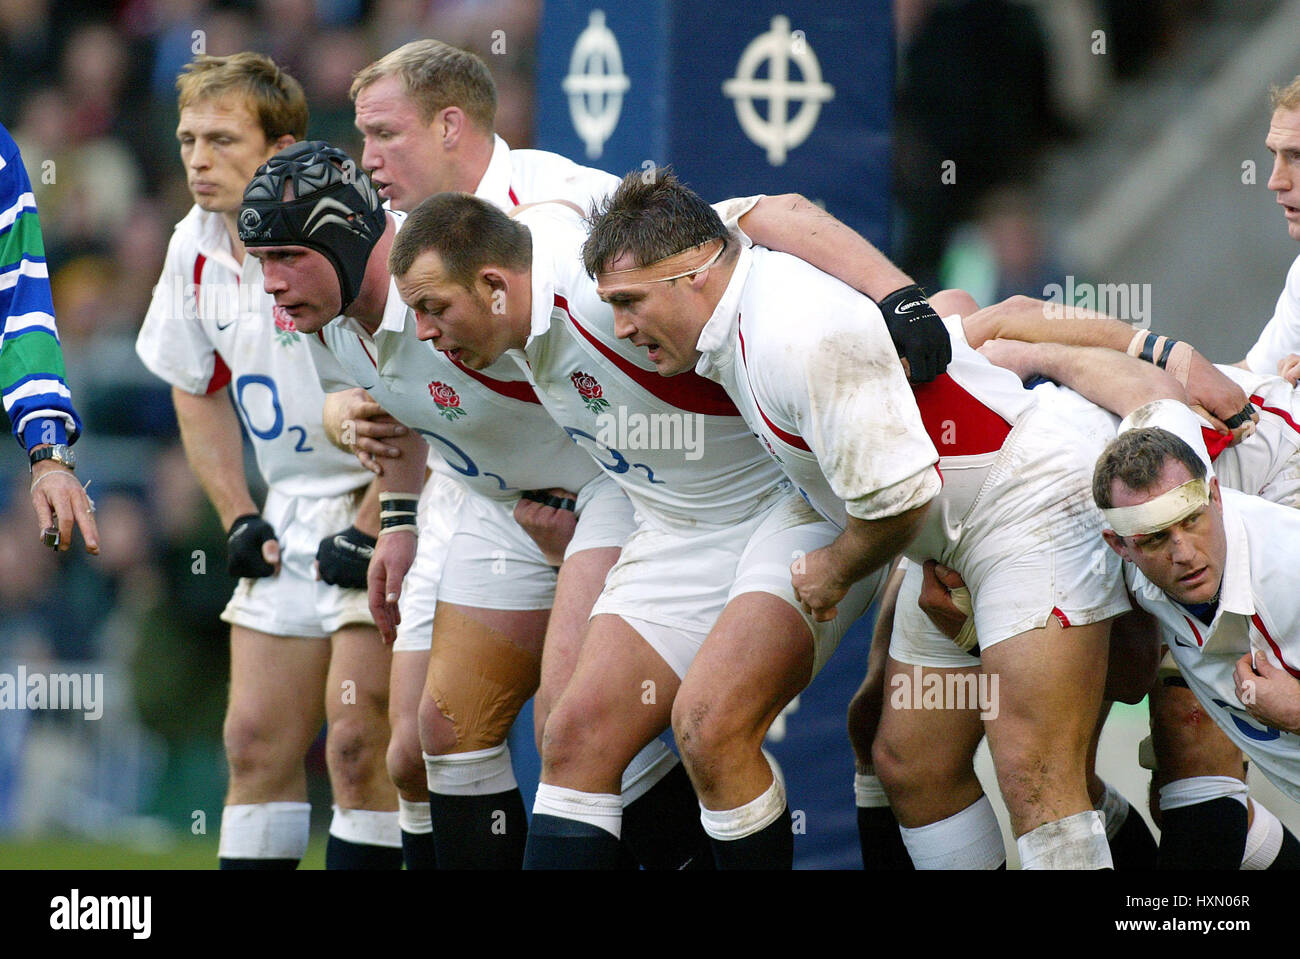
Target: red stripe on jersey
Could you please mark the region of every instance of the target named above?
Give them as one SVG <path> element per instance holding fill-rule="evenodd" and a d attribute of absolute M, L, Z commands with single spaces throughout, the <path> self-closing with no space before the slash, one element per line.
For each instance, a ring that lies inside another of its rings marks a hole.
<path fill-rule="evenodd" d="M 1203 646 L 1204 641 L 1200 633 L 1192 619 L 1186 616 L 1184 617 L 1192 631 L 1197 642 L 1198 646 Z"/>
<path fill-rule="evenodd" d="M 360 345 L 365 353 L 377 370 L 377 362 L 366 345 L 364 340 L 363 340 L 358 333 L 357 337 Z"/>
<path fill-rule="evenodd" d="M 671 377 L 663 377 L 655 371 L 647 371 L 633 364 L 602 342 L 592 333 L 579 324 L 573 316 L 564 297 L 555 295 L 555 303 L 568 317 L 573 326 L 625 375 L 656 397 L 683 411 L 708 415 L 740 417 L 740 413 L 720 385 L 705 379 L 692 371 Z"/>
<path fill-rule="evenodd" d="M 924 426 L 941 457 L 981 454 L 998 451 L 1012 429 L 1004 419 L 961 386 L 946 372 L 929 383 L 913 386 L 913 391 Z"/>
<path fill-rule="evenodd" d="M 1063 628 L 1069 628 L 1071 625 L 1066 615 L 1058 608 L 1054 607 L 1050 613 L 1057 618 Z"/>
<path fill-rule="evenodd" d="M 801 437 L 783 430 L 774 424 L 762 409 L 758 402 L 756 394 L 754 396 L 755 406 L 758 410 L 764 422 L 773 433 L 787 445 L 807 452 L 811 452 L 810 448 Z M 740 319 L 739 316 L 737 329 L 742 355 L 742 361 L 746 366 L 746 375 L 748 380 L 748 373 L 743 332 L 740 327 Z M 751 395 L 753 395 L 752 381 L 750 387 Z"/>
<path fill-rule="evenodd" d="M 211 394 L 226 387 L 231 382 L 231 372 L 221 356 L 214 349 L 214 370 L 205 389 L 205 394 Z M 195 261 L 193 275 L 195 294 L 196 315 L 198 315 L 199 294 L 201 287 L 203 269 L 207 259 L 203 254 L 198 254 Z"/>
<path fill-rule="evenodd" d="M 195 289 L 196 305 L 196 314 L 197 312 L 197 304 L 199 301 L 199 292 L 201 284 L 202 271 L 206 261 L 206 257 L 199 253 L 196 257 L 193 274 L 193 281 Z"/>
<path fill-rule="evenodd" d="M 205 394 L 211 394 L 226 387 L 231 382 L 231 372 L 219 353 L 214 350 L 214 371 L 205 390 Z"/>
<path fill-rule="evenodd" d="M 520 202 L 515 192 L 511 186 L 508 190 L 508 196 L 511 201 L 515 206 L 519 206 Z"/>
<path fill-rule="evenodd" d="M 540 405 L 540 401 L 537 397 L 531 385 L 525 381 L 504 381 L 495 379 L 468 367 L 448 356 L 453 364 L 468 375 L 494 392 L 515 400 Z"/>
<path fill-rule="evenodd" d="M 1280 649 L 1266 629 L 1260 616 L 1256 613 L 1251 615 L 1251 621 L 1263 636 L 1270 646 L 1279 662 L 1288 673 L 1294 677 L 1300 678 L 1300 672 L 1288 665 L 1283 657 Z"/>
<path fill-rule="evenodd" d="M 1271 413 L 1280 417 L 1291 427 L 1293 431 L 1300 432 L 1300 427 L 1287 412 L 1279 408 L 1265 406 L 1262 398 L 1257 395 L 1253 395 L 1249 398 L 1257 407 L 1263 411 Z"/>

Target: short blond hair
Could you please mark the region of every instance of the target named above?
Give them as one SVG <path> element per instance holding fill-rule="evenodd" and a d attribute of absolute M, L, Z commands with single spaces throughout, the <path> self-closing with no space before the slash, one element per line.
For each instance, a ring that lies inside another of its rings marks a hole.
<path fill-rule="evenodd" d="M 306 98 L 299 82 L 280 68 L 267 56 L 252 52 L 243 52 L 225 57 L 201 55 L 186 65 L 176 82 L 178 93 L 178 109 L 182 110 L 198 102 L 218 98 L 232 93 L 241 95 L 261 127 L 269 144 L 287 134 L 298 140 L 306 139 L 309 115 Z"/>
<path fill-rule="evenodd" d="M 440 111 L 450 106 L 459 107 L 473 123 L 485 132 L 493 132 L 497 102 L 496 87 L 488 67 L 477 55 L 434 39 L 424 39 L 410 42 L 394 50 L 358 72 L 349 91 L 353 101 L 363 89 L 382 79 L 392 76 L 400 77 L 406 93 L 416 105 L 424 122 L 431 123 Z"/>
<path fill-rule="evenodd" d="M 1275 111 L 1279 109 L 1295 110 L 1300 107 L 1300 76 L 1298 76 L 1284 87 L 1273 86 L 1270 91 L 1272 106 Z"/>

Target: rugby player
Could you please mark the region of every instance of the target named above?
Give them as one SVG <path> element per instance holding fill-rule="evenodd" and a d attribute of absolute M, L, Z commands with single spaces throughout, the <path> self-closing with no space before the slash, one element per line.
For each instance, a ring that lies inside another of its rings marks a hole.
<path fill-rule="evenodd" d="M 327 720 L 326 754 L 335 804 L 326 866 L 401 868 L 395 793 L 384 769 L 389 654 L 377 637 L 363 591 L 317 581 L 312 562 L 357 578 L 378 530 L 377 503 L 361 508 L 370 475 L 326 440 L 321 421 L 322 395 L 303 336 L 246 275 L 245 251 L 235 226 L 243 191 L 259 164 L 306 133 L 308 110 L 299 84 L 261 54 L 243 53 L 228 57 L 199 56 L 180 77 L 178 141 L 195 207 L 175 228 L 162 274 L 136 344 L 148 368 L 171 384 L 181 435 L 190 463 L 229 534 L 229 571 L 242 578 L 222 618 L 231 624 L 231 684 L 223 737 L 231 777 L 221 826 L 220 855 L 222 868 L 294 868 L 307 847 L 309 824 L 304 755 Z M 248 431 L 269 496 L 261 511 L 251 497 L 243 467 L 240 415 Z"/>
<path fill-rule="evenodd" d="M 1067 420 L 954 338 L 954 359 L 945 375 L 899 399 L 888 390 L 897 373 L 879 323 L 850 289 L 806 265 L 763 249 L 735 249 L 715 214 L 670 175 L 648 177 L 626 176 L 613 200 L 595 216 L 584 260 L 616 314 L 618 327 L 666 376 L 694 369 L 722 383 L 768 450 L 810 503 L 842 532 L 831 544 L 804 557 L 794 568 L 794 586 L 806 612 L 819 618 L 833 615 L 847 588 L 904 548 L 910 559 L 937 558 L 970 571 L 986 670 L 1002 678 L 999 708 L 987 721 L 993 755 L 1025 865 L 1031 868 L 1105 868 L 1112 863 L 1099 816 L 1086 796 L 1085 769 L 1088 740 L 1100 706 L 1110 620 L 1128 609 L 1114 562 L 1093 563 L 1097 518 L 1086 501 L 1091 449 L 1101 446 L 1086 416 Z M 943 711 L 886 714 L 883 723 L 908 729 L 893 741 L 965 751 L 960 738 L 937 744 L 934 723 Z M 942 454 L 943 490 L 928 514 L 913 511 L 938 492 L 934 449 Z M 911 544 L 888 527 L 902 519 L 916 524 Z M 904 668 L 896 629 L 890 667 Z M 923 796 L 899 816 L 925 816 Z M 888 455 L 910 445 L 913 455 Z"/>

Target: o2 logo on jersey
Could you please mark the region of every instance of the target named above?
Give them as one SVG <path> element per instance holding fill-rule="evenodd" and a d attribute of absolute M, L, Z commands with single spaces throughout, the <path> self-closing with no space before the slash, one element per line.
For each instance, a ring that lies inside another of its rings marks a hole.
<path fill-rule="evenodd" d="M 1278 729 L 1262 727 L 1256 725 L 1248 719 L 1242 717 L 1250 715 L 1217 698 L 1211 701 L 1225 710 L 1236 727 L 1243 735 L 1255 741 L 1262 742 L 1268 742 L 1279 739 L 1281 734 Z"/>
<path fill-rule="evenodd" d="M 591 434 L 579 428 L 566 426 L 563 428 L 574 443 L 584 449 L 607 471 L 614 474 L 625 474 L 631 470 L 638 469 L 643 471 L 649 483 L 657 485 L 668 485 L 662 480 L 656 479 L 651 467 L 642 463 L 631 463 L 618 451 L 607 446 Z"/>
<path fill-rule="evenodd" d="M 441 454 L 445 462 L 456 472 L 468 478 L 481 476 L 490 477 L 496 481 L 500 490 L 508 491 L 516 488 L 511 486 L 498 474 L 480 469 L 470 456 L 452 441 L 440 435 L 418 427 L 415 431 L 430 441 Z"/>
<path fill-rule="evenodd" d="M 294 452 L 311 452 L 315 448 L 307 444 L 307 430 L 302 425 L 284 427 L 284 414 L 275 382 L 268 376 L 251 374 L 239 377 L 235 382 L 235 398 L 249 432 L 260 440 L 272 441 L 285 432 L 298 435 L 294 448 Z"/>

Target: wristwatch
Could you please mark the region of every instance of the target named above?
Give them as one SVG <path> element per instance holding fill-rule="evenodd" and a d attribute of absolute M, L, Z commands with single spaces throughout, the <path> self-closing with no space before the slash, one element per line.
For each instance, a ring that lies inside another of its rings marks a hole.
<path fill-rule="evenodd" d="M 29 457 L 32 468 L 38 463 L 47 459 L 51 459 L 71 470 L 75 470 L 76 462 L 76 455 L 70 446 L 66 444 L 54 444 L 41 447 L 30 452 Z"/>

